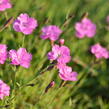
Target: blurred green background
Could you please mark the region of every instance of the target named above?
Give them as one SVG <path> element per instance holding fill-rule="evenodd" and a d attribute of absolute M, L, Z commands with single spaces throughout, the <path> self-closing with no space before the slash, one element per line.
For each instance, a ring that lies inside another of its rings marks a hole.
<path fill-rule="evenodd" d="M 14 68 L 10 64 L 0 65 L 0 78 L 11 86 L 11 96 L 6 98 L 2 101 L 0 101 L 0 106 L 4 105 L 9 104 L 9 109 L 109 109 L 109 60 L 99 60 L 101 61 L 93 66 L 92 65 L 95 58 L 89 51 L 90 50 L 90 46 L 98 42 L 100 43 L 109 50 L 109 32 L 106 27 L 108 26 L 106 23 L 106 16 L 109 15 L 109 0 L 11 0 L 13 7 L 12 9 L 8 9 L 5 13 L 0 11 L 0 26 L 2 26 L 6 20 L 5 15 L 7 11 L 8 18 L 12 17 L 16 18 L 20 13 L 27 13 L 31 16 L 37 19 L 39 24 L 38 28 L 34 32 L 34 33 L 26 37 L 24 46 L 27 50 L 33 54 L 33 58 L 30 69 L 25 69 L 21 67 L 17 67 L 16 74 L 16 79 L 15 88 L 13 85 Z M 49 62 L 47 58 L 47 53 L 51 48 L 49 40 L 44 40 L 40 39 L 40 32 L 42 27 L 46 25 L 52 25 L 50 24 L 58 25 L 65 32 L 60 37 L 65 39 L 65 44 L 70 48 L 71 52 L 72 60 L 69 64 L 79 74 L 77 82 L 68 82 L 65 87 L 58 88 L 61 81 L 58 76 L 58 71 L 55 69 L 49 71 L 38 77 L 39 71 L 47 66 Z M 81 19 L 81 16 L 86 12 L 90 13 L 88 17 L 97 25 L 97 31 L 96 35 L 92 38 L 88 38 L 78 39 L 75 36 L 75 32 L 74 27 L 75 23 Z M 15 32 L 11 26 L 11 29 L 8 28 L 0 33 L 0 42 L 8 45 L 8 49 L 18 49 L 22 44 L 23 34 Z M 43 93 L 46 87 L 50 82 L 53 79 L 56 83 L 54 87 L 49 90 L 46 94 Z M 29 82 L 30 83 L 36 83 L 34 87 L 29 86 L 19 89 L 17 88 Z M 68 22 L 65 27 L 61 25 L 64 25 L 66 18 Z M 73 18 L 69 18 L 69 16 L 74 16 Z M 35 76 L 37 78 L 31 81 Z"/>

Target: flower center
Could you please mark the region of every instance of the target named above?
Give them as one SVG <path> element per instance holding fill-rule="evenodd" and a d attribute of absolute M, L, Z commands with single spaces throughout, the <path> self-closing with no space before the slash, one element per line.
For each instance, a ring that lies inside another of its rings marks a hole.
<path fill-rule="evenodd" d="M 23 23 L 24 28 L 25 27 L 28 27 L 28 23 Z"/>

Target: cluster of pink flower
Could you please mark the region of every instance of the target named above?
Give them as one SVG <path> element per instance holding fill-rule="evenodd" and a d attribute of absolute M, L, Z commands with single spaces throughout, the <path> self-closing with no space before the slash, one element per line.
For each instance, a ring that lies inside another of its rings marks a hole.
<path fill-rule="evenodd" d="M 16 65 L 20 65 L 24 67 L 25 68 L 29 68 L 30 64 L 30 62 L 32 59 L 32 55 L 31 54 L 27 52 L 25 48 L 19 48 L 19 50 L 18 51 L 14 50 L 10 50 L 8 54 L 7 47 L 5 44 L 0 44 L 0 64 L 4 64 L 4 63 L 8 57 L 12 60 L 11 64 Z"/>
<path fill-rule="evenodd" d="M 72 71 L 72 68 L 66 65 L 71 59 L 70 53 L 70 49 L 66 46 L 62 44 L 64 44 L 64 39 L 61 39 L 60 41 L 60 45 L 55 44 L 55 45 L 52 46 L 52 52 L 51 50 L 48 54 L 48 59 L 52 61 L 57 61 L 57 67 L 59 70 L 59 76 L 62 80 L 67 81 L 76 81 L 77 79 L 77 72 Z M 59 37 L 59 36 L 62 32 L 59 28 L 59 27 L 51 25 L 51 26 L 44 27 L 42 30 L 43 34 L 42 32 L 41 38 L 43 39 L 47 39 L 48 38 L 53 41 L 57 40 Z"/>
<path fill-rule="evenodd" d="M 67 46 L 59 44 L 62 46 L 60 46 L 55 44 L 54 46 L 53 44 L 52 51 L 51 50 L 48 54 L 48 59 L 52 61 L 56 60 L 57 62 L 57 67 L 59 70 L 59 76 L 62 80 L 67 81 L 76 81 L 77 79 L 77 73 L 73 71 L 72 72 L 72 68 L 66 65 L 71 59 L 70 52 L 69 48 Z"/>
<path fill-rule="evenodd" d="M 64 45 L 64 39 L 60 39 L 62 40 L 59 40 L 59 45 L 55 44 L 52 47 L 52 52 L 51 50 L 48 54 L 48 58 L 50 61 L 54 61 L 58 62 L 56 64 L 57 68 L 59 71 L 59 76 L 62 80 L 67 81 L 77 81 L 77 72 L 74 71 L 73 72 L 71 67 L 67 66 L 67 63 L 70 62 L 71 58 L 70 54 L 70 50 L 68 47 Z M 11 64 L 16 65 L 20 65 L 25 68 L 29 68 L 30 64 L 31 59 L 32 61 L 32 56 L 31 54 L 27 52 L 25 48 L 19 48 L 17 51 L 12 49 L 8 53 L 7 49 L 7 46 L 4 44 L 0 44 L 0 64 L 4 64 L 4 63 L 8 57 L 11 59 Z M 14 30 L 18 32 L 22 32 L 23 34 L 28 35 L 32 33 L 38 25 L 38 23 L 36 19 L 29 17 L 29 15 L 25 13 L 21 14 L 20 14 L 14 22 L 13 25 Z M 81 21 L 76 23 L 75 25 L 76 35 L 77 38 L 83 38 L 86 36 L 90 38 L 94 36 L 96 33 L 96 25 L 89 19 L 85 17 Z M 62 31 L 58 26 L 53 25 L 49 25 L 42 28 L 42 33 L 40 37 L 45 40 L 46 39 L 48 39 L 54 42 L 54 41 L 58 40 L 60 35 L 61 35 Z M 109 53 L 106 48 L 103 48 L 100 44 L 96 44 L 91 47 L 91 51 L 96 57 L 97 58 L 109 58 Z M 0 99 L 3 99 L 4 96 L 9 96 L 10 87 L 5 84 L 1 79 L 0 81 Z M 0 0 L 0 11 L 4 11 L 7 9 L 12 7 L 12 5 L 10 2 L 10 0 Z M 107 18 L 107 22 L 108 20 L 109 18 Z"/>
<path fill-rule="evenodd" d="M 64 40 L 62 40 L 60 41 L 62 46 L 57 45 L 53 45 L 52 51 L 48 53 L 48 59 L 54 61 L 52 60 L 57 60 L 58 64 L 57 63 L 57 67 L 59 70 L 59 77 L 64 80 L 66 81 L 70 80 L 68 81 L 76 81 L 77 79 L 77 73 L 72 71 L 72 68 L 66 65 L 66 63 L 67 63 L 71 60 L 70 51 L 68 47 L 67 46 L 63 46 L 64 42 Z M 18 32 L 21 32 L 27 35 L 27 34 L 31 34 L 32 32 L 38 25 L 36 20 L 32 18 L 28 18 L 30 17 L 26 14 L 21 14 L 15 21 L 13 25 L 14 30 Z M 62 32 L 62 31 L 58 26 L 52 25 L 48 25 L 50 26 L 46 26 L 42 28 L 42 33 L 40 37 L 43 39 L 50 39 L 51 41 L 55 41 L 59 39 L 59 37 Z M 18 65 L 19 65 L 19 61 L 18 63 L 17 60 L 13 59 L 12 62 L 13 64 Z M 10 51 L 11 54 L 13 54 L 11 57 L 14 55 L 16 58 L 16 52 L 14 51 Z M 24 66 L 22 64 L 20 65 Z M 21 62 L 23 63 L 24 61 Z M 31 26 L 30 24 L 31 22 Z"/>
<path fill-rule="evenodd" d="M 27 52 L 25 48 L 19 48 L 19 50 L 18 51 L 14 50 L 10 50 L 8 54 L 7 47 L 5 44 L 0 44 L 0 64 L 4 64 L 7 58 L 9 57 L 11 60 L 12 61 L 11 64 L 16 65 L 20 65 L 24 67 L 25 68 L 29 68 L 30 64 L 30 62 L 32 59 L 32 55 L 31 54 Z M 3 99 L 3 97 L 8 96 L 9 96 L 10 88 L 9 86 L 5 84 L 1 79 L 0 81 L 0 99 Z"/>
<path fill-rule="evenodd" d="M 76 23 L 75 26 L 76 33 L 76 37 L 80 38 L 84 38 L 86 36 L 90 38 L 95 36 L 94 35 L 96 34 L 96 26 L 91 20 L 87 18 L 83 18 L 81 21 Z M 97 43 L 97 44 L 91 46 L 91 53 L 95 55 L 95 57 L 99 59 L 102 58 L 108 59 L 109 57 L 109 51 L 105 48 L 101 46 L 101 45 Z M 106 19 L 107 23 L 109 22 L 109 17 L 108 15 Z"/>

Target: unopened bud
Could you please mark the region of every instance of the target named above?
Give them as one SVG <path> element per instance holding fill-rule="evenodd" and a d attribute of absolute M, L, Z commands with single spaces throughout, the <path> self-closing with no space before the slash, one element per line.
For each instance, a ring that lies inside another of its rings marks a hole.
<path fill-rule="evenodd" d="M 48 71 L 52 70 L 54 67 L 54 65 L 52 65 L 48 67 L 47 70 Z"/>
<path fill-rule="evenodd" d="M 64 39 L 60 39 L 59 42 L 60 45 L 64 45 L 65 40 Z"/>
<path fill-rule="evenodd" d="M 1 29 L 0 27 L 0 33 L 2 31 L 9 26 L 14 22 L 14 18 L 12 17 L 8 19 L 5 23 Z"/>
<path fill-rule="evenodd" d="M 49 89 L 53 87 L 55 84 L 54 80 L 53 82 L 52 80 L 48 85 L 45 90 L 45 93 L 47 93 Z"/>

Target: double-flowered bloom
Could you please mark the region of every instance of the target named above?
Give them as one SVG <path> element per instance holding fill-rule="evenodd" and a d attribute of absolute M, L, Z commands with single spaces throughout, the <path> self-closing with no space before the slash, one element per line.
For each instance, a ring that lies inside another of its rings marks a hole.
<path fill-rule="evenodd" d="M 85 37 L 86 36 L 90 38 L 94 36 L 96 33 L 96 26 L 90 19 L 86 18 L 82 19 L 79 23 L 78 21 L 75 25 L 76 33 L 76 37 L 81 38 Z"/>
<path fill-rule="evenodd" d="M 21 32 L 26 35 L 31 34 L 33 31 L 38 25 L 37 20 L 36 20 L 33 18 L 28 16 L 28 14 L 24 13 L 25 14 L 20 14 L 20 15 L 14 22 L 13 27 L 15 31 L 20 32 Z"/>
<path fill-rule="evenodd" d="M 1 80 L 0 81 L 0 99 L 2 99 L 6 96 L 9 96 L 10 92 L 10 87 L 5 83 Z"/>
<path fill-rule="evenodd" d="M 53 41 L 59 40 L 58 39 L 59 37 L 62 32 L 62 31 L 59 27 L 54 25 L 49 25 L 51 26 L 46 26 L 42 28 L 42 33 L 40 37 L 43 39 L 49 39 Z"/>
<path fill-rule="evenodd" d="M 51 60 L 57 60 L 58 63 L 63 64 L 68 63 L 70 60 L 71 59 L 70 52 L 69 48 L 66 46 L 60 46 L 55 44 L 52 48 L 52 51 L 48 53 L 48 59 Z"/>
<path fill-rule="evenodd" d="M 16 65 L 20 65 L 25 68 L 29 68 L 31 60 L 32 60 L 32 55 L 31 54 L 27 52 L 25 48 L 20 48 L 16 51 L 17 50 L 10 50 L 9 53 L 9 57 L 11 60 L 12 61 L 11 64 Z"/>
<path fill-rule="evenodd" d="M 77 72 L 73 71 L 72 72 L 72 68 L 64 64 L 65 65 L 58 64 L 57 66 L 59 70 L 59 76 L 62 80 L 67 81 L 77 81 L 77 76 L 78 76 Z"/>
<path fill-rule="evenodd" d="M 61 46 L 55 44 L 52 48 L 52 52 L 51 50 L 48 54 L 48 59 L 52 61 L 55 61 L 53 60 L 57 61 L 57 67 L 59 70 L 59 76 L 62 80 L 67 81 L 76 81 L 77 79 L 77 72 L 72 71 L 72 68 L 66 65 L 71 59 L 70 53 L 70 49 L 66 46 L 63 45 Z"/>
<path fill-rule="evenodd" d="M 13 7 L 12 6 L 10 2 L 10 0 L 0 0 L 0 11 L 4 11 L 9 8 Z"/>
<path fill-rule="evenodd" d="M 95 55 L 96 58 L 100 59 L 101 58 L 105 58 L 105 59 L 109 58 L 109 51 L 105 48 L 101 46 L 101 45 L 97 43 L 98 44 L 96 44 L 92 46 L 91 47 L 91 53 Z"/>
<path fill-rule="evenodd" d="M 0 44 L 0 64 L 4 64 L 4 63 L 7 58 L 7 46 L 4 44 Z"/>

